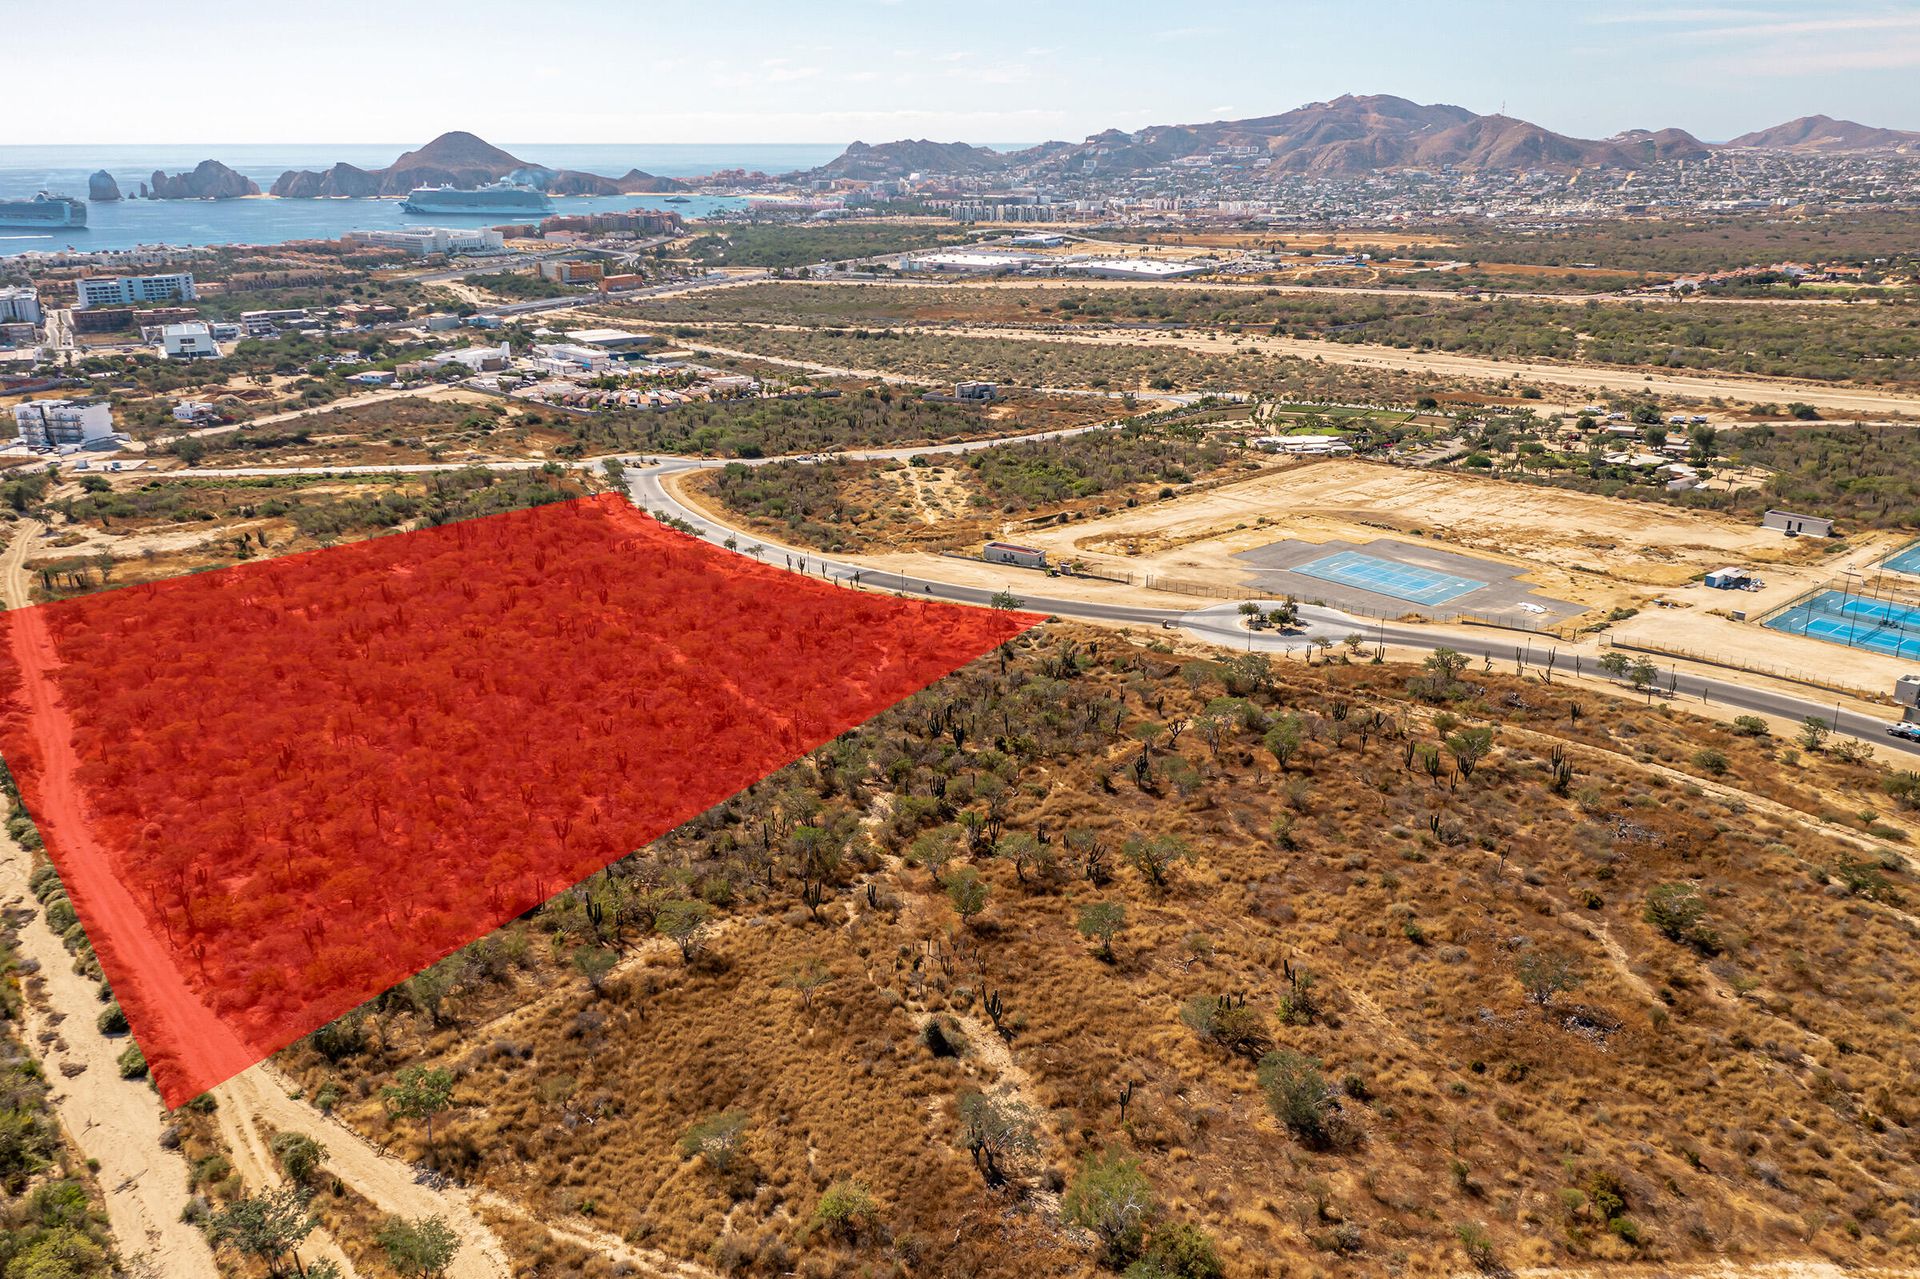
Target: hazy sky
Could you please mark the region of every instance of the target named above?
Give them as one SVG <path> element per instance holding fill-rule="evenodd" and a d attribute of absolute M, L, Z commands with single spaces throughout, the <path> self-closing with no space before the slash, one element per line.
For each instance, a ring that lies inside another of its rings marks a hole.
<path fill-rule="evenodd" d="M 1585 137 L 1674 124 L 1711 141 L 1816 111 L 1890 127 L 1920 129 L 1920 3 L 1761 0 L 1694 6 L 1645 0 L 1106 0 L 714 0 L 658 7 L 619 0 L 446 0 L 442 3 L 258 0 L 92 0 L 82 7 L 9 0 L 0 10 L 11 63 L 24 51 L 48 50 L 49 75 L 22 79 L 33 106 L 0 113 L 0 143 L 413 142 L 458 127 L 499 142 L 835 142 L 924 136 L 992 143 L 1080 138 L 1098 129 L 1268 114 L 1346 93 L 1380 92 L 1510 114 Z"/>

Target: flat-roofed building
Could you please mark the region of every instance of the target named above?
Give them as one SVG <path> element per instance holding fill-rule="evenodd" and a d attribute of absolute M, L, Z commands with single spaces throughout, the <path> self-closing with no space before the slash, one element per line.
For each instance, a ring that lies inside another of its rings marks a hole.
<path fill-rule="evenodd" d="M 1143 280 L 1166 280 L 1186 278 L 1207 274 L 1218 269 L 1215 263 L 1142 258 L 1138 259 L 1104 258 L 1065 263 L 1059 267 L 1060 273 L 1100 278 Z"/>
<path fill-rule="evenodd" d="M 163 355 L 168 359 L 188 360 L 220 357 L 221 352 L 208 325 L 201 323 L 167 325 L 161 329 L 160 344 Z"/>
<path fill-rule="evenodd" d="M 29 286 L 0 287 L 0 322 L 37 325 L 43 322 L 42 310 L 37 291 Z"/>
<path fill-rule="evenodd" d="M 615 356 L 635 353 L 657 345 L 660 339 L 651 334 L 604 328 L 570 331 L 565 334 L 571 343 L 590 348 Z"/>
<path fill-rule="evenodd" d="M 86 402 L 63 399 L 31 400 L 14 407 L 17 437 L 30 448 L 43 450 L 65 447 L 87 447 L 110 439 L 114 433 L 111 411 L 106 402 Z"/>
<path fill-rule="evenodd" d="M 1789 536 L 1803 536 L 1824 538 L 1832 536 L 1833 519 L 1778 510 L 1768 510 L 1763 517 L 1763 527 L 1778 530 Z"/>
<path fill-rule="evenodd" d="M 604 267 L 600 262 L 573 259 L 543 260 L 538 267 L 541 278 L 550 282 L 565 284 L 599 283 L 605 275 Z"/>
<path fill-rule="evenodd" d="M 76 280 L 76 310 L 83 310 L 96 307 L 125 306 L 173 300 L 192 301 L 198 297 L 192 273 L 172 273 L 146 276 L 84 277 Z"/>
<path fill-rule="evenodd" d="M 988 562 L 1006 564 L 1030 568 L 1045 568 L 1048 554 L 1043 550 L 999 541 L 985 543 L 982 558 Z"/>

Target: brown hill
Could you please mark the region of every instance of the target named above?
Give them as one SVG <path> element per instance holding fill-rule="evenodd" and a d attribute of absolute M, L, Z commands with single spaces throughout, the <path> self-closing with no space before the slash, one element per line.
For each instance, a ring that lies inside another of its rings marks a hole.
<path fill-rule="evenodd" d="M 1083 626 L 1051 626 L 965 669 L 281 1056 L 301 1087 L 374 1140 L 538 1210 L 738 1275 L 1095 1276 L 1453 1275 L 1547 1266 L 1590 1274 L 1635 1261 L 1674 1274 L 1811 1258 L 1908 1274 L 1920 1218 L 1911 1190 L 1917 1124 L 1910 993 L 1920 973 L 1913 869 L 1891 843 L 1915 832 L 1873 768 L 1586 688 L 1480 671 L 1175 652 Z M 394 1119 L 381 1092 L 409 1065 L 449 1070 L 453 1105 L 432 1130 Z M 555 1273 L 599 1274 L 584 1257 L 551 1258 Z"/>
<path fill-rule="evenodd" d="M 859 142 L 812 176 L 876 178 L 901 176 L 911 171 L 958 175 L 1003 174 L 1018 178 L 1094 173 L 1125 174 L 1157 168 L 1186 157 L 1237 149 L 1243 158 L 1266 158 L 1277 173 L 1338 174 L 1410 168 L 1517 169 L 1633 168 L 1670 159 L 1704 157 L 1711 149 L 1680 129 L 1638 133 L 1607 140 L 1576 139 L 1503 115 L 1481 116 L 1459 106 L 1417 103 L 1390 95 L 1346 96 L 1272 116 L 1201 124 L 1152 126 L 1132 133 L 1109 129 L 1075 145 L 1054 143 L 1006 155 L 960 143 L 898 142 L 872 146 Z"/>
<path fill-rule="evenodd" d="M 1745 133 L 1726 144 L 1731 147 L 1818 153 L 1878 150 L 1908 150 L 1920 145 L 1920 133 L 1873 127 L 1824 115 L 1805 116 L 1771 128 Z"/>
<path fill-rule="evenodd" d="M 384 169 L 364 170 L 342 162 L 321 171 L 291 170 L 282 174 L 269 193 L 288 198 L 336 196 L 403 196 L 416 187 L 441 185 L 468 189 L 507 178 L 558 195 L 611 195 L 684 189 L 684 184 L 634 169 L 618 180 L 575 170 L 551 169 L 526 162 L 466 131 L 444 133 L 420 148 L 405 153 Z"/>
<path fill-rule="evenodd" d="M 812 172 L 814 177 L 877 180 L 903 177 L 916 172 L 956 175 L 976 175 L 1000 171 L 1008 165 L 1008 157 L 990 149 L 959 142 L 943 143 L 922 139 L 896 141 L 873 146 L 856 140 L 836 159 Z"/>

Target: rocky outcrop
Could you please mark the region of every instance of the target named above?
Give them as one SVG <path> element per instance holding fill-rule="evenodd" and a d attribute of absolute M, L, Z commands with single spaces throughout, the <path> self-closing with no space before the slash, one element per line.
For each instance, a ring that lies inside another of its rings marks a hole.
<path fill-rule="evenodd" d="M 260 194 L 259 186 L 250 179 L 217 161 L 204 160 L 190 172 L 170 176 L 157 169 L 152 175 L 149 184 L 154 199 L 228 199 Z"/>
<path fill-rule="evenodd" d="M 290 198 L 369 197 L 381 194 L 381 179 L 379 175 L 345 163 L 338 163 L 323 171 L 286 171 L 274 182 L 268 194 Z"/>
<path fill-rule="evenodd" d="M 691 189 L 688 183 L 673 178 L 654 175 L 633 168 L 615 182 L 619 194 L 679 192 Z"/>
<path fill-rule="evenodd" d="M 122 200 L 122 194 L 113 175 L 103 169 L 92 174 L 88 180 L 88 201 L 93 202 L 116 202 Z"/>
<path fill-rule="evenodd" d="M 685 184 L 635 170 L 618 179 L 572 170 L 556 170 L 526 162 L 468 132 L 445 132 L 423 147 L 405 153 L 384 169 L 364 170 L 342 163 L 322 171 L 294 170 L 283 173 L 270 189 L 273 195 L 291 198 L 334 196 L 404 196 L 416 187 L 440 185 L 470 188 L 501 180 L 524 184 L 554 195 L 611 195 L 682 190 Z"/>

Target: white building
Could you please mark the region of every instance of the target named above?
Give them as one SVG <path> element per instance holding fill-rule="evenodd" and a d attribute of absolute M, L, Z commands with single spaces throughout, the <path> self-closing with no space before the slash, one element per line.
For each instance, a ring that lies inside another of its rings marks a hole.
<path fill-rule="evenodd" d="M 174 273 L 161 275 L 106 277 L 85 277 L 76 281 L 77 297 L 74 309 L 85 309 L 97 306 L 123 306 L 172 300 L 193 301 L 198 297 L 192 273 Z"/>
<path fill-rule="evenodd" d="M 1202 275 L 1218 270 L 1218 263 L 1149 259 L 1099 258 L 1062 264 L 1058 269 L 1061 273 L 1101 278 L 1141 280 L 1170 280 Z"/>
<path fill-rule="evenodd" d="M 342 237 L 344 242 L 372 247 L 398 249 L 414 256 L 472 254 L 505 251 L 504 236 L 500 231 L 488 228 L 470 228 L 420 227 L 388 230 L 355 230 Z"/>
<path fill-rule="evenodd" d="M 175 421 L 186 423 L 196 423 L 206 421 L 217 421 L 220 415 L 219 407 L 210 402 L 192 401 L 183 401 L 172 408 L 172 416 Z"/>
<path fill-rule="evenodd" d="M 899 263 L 900 269 L 906 271 L 922 271 L 946 273 L 989 273 L 997 271 L 1021 270 L 1042 260 L 1028 254 L 1002 253 L 983 251 L 943 251 L 903 257 Z"/>
<path fill-rule="evenodd" d="M 603 350 L 573 344 L 555 343 L 535 345 L 534 350 L 537 366 L 555 376 L 561 376 L 582 371 L 599 372 L 607 370 L 613 358 Z"/>
<path fill-rule="evenodd" d="M 505 370 L 511 362 L 511 352 L 509 344 L 503 342 L 497 346 L 466 347 L 441 352 L 421 362 L 435 369 L 455 362 L 474 373 Z"/>
<path fill-rule="evenodd" d="M 1332 456 L 1352 454 L 1353 450 L 1342 436 L 1322 434 L 1295 435 L 1255 437 L 1252 441 L 1254 447 L 1267 451 L 1310 456 Z"/>
<path fill-rule="evenodd" d="M 114 433 L 110 407 L 104 402 L 81 402 L 62 399 L 28 401 L 14 407 L 14 414 L 19 441 L 34 449 L 53 449 L 63 447 L 87 447 L 110 439 Z"/>
<path fill-rule="evenodd" d="M 222 354 L 208 325 L 201 323 L 188 323 L 163 326 L 161 333 L 161 351 L 167 359 L 219 358 Z"/>
<path fill-rule="evenodd" d="M 42 312 L 37 291 L 31 287 L 0 287 L 0 323 L 23 323 L 35 325 L 42 323 Z"/>

